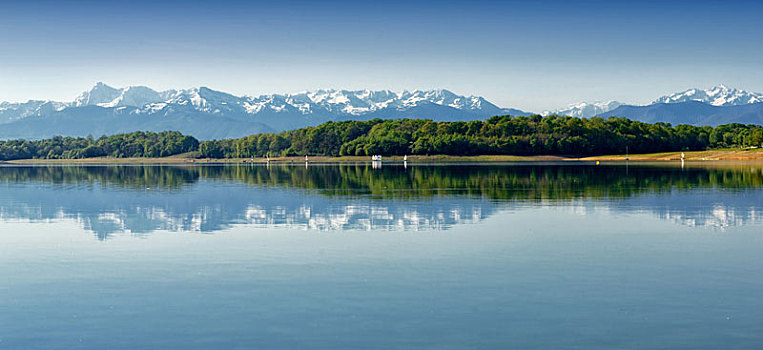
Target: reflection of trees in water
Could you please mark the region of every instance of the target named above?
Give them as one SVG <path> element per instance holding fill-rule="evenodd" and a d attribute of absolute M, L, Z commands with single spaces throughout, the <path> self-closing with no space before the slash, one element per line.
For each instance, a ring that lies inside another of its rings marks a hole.
<path fill-rule="evenodd" d="M 163 166 L 145 166 L 139 165 L 133 166 L 129 165 L 121 166 L 98 166 L 72 165 L 70 166 L 18 166 L 0 167 L 0 182 L 15 183 L 37 182 L 61 185 L 85 185 L 102 184 L 111 186 L 138 189 L 151 188 L 176 189 L 199 180 L 199 172 L 186 168 Z"/>
<path fill-rule="evenodd" d="M 145 233 L 160 230 L 209 232 L 223 229 L 233 224 L 279 225 L 318 230 L 349 229 L 446 229 L 452 225 L 478 221 L 509 205 L 508 201 L 527 201 L 541 203 L 599 199 L 615 199 L 620 203 L 637 203 L 662 217 L 688 224 L 701 224 L 723 212 L 732 213 L 716 220 L 727 225 L 744 224 L 760 204 L 760 189 L 763 185 L 763 173 L 759 167 L 727 168 L 691 168 L 639 167 L 519 164 L 514 165 L 458 166 L 388 166 L 374 170 L 370 165 L 310 166 L 271 166 L 253 165 L 203 166 L 47 166 L 0 168 L 0 184 L 5 187 L 0 193 L 0 215 L 4 218 L 39 220 L 73 218 L 102 237 L 115 232 Z M 710 191 L 722 202 L 692 207 L 692 194 Z M 739 194 L 753 193 L 752 200 L 739 201 L 745 196 L 717 196 L 728 191 Z M 683 194 L 684 198 L 676 200 L 675 193 Z"/>
<path fill-rule="evenodd" d="M 501 199 L 561 199 L 603 197 L 626 197 L 645 192 L 650 193 L 693 188 L 721 188 L 733 189 L 758 188 L 763 186 L 763 166 L 750 166 L 742 168 L 705 168 L 647 167 L 554 165 L 413 166 L 406 168 L 391 165 L 376 170 L 369 164 L 330 166 L 273 166 L 253 165 L 200 166 L 59 166 L 11 167 L 0 168 L 0 182 L 40 182 L 56 184 L 102 184 L 118 188 L 167 190 L 178 189 L 203 179 L 223 180 L 252 185 L 308 189 L 327 195 L 371 195 L 383 198 L 416 198 L 456 194 Z"/>

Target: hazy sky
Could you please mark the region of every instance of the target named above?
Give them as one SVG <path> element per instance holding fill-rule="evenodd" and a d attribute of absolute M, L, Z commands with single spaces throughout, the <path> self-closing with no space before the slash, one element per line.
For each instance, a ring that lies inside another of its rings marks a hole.
<path fill-rule="evenodd" d="M 617 100 L 644 104 L 663 94 L 692 87 L 709 87 L 720 83 L 755 91 L 763 91 L 763 6 L 760 2 L 704 1 L 537 1 L 299 1 L 184 1 L 96 1 L 0 2 L 0 101 L 20 101 L 30 99 L 70 100 L 99 80 L 113 86 L 144 85 L 159 89 L 205 86 L 237 94 L 283 93 L 322 88 L 420 89 L 445 88 L 457 93 L 480 95 L 503 107 L 513 107 L 537 112 L 585 100 Z"/>

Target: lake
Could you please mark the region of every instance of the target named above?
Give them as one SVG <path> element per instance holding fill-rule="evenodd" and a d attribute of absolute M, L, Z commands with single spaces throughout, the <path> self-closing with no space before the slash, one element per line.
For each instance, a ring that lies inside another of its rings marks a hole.
<path fill-rule="evenodd" d="M 763 165 L 730 163 L 596 164 L 574 163 L 448 164 L 397 164 L 297 165 L 89 166 L 0 166 L 0 349 L 240 349 L 477 348 L 500 349 L 676 349 L 763 348 Z"/>

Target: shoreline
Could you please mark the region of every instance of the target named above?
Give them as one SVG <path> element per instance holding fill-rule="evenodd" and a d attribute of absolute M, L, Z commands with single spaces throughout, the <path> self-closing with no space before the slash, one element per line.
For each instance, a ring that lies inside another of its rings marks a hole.
<path fill-rule="evenodd" d="M 438 155 L 425 156 L 415 155 L 408 155 L 408 163 L 490 163 L 513 162 L 584 162 L 607 161 L 660 162 L 676 161 L 681 160 L 681 152 L 664 152 L 660 153 L 624 155 L 577 156 L 541 155 L 536 156 L 490 155 L 460 156 Z M 268 162 L 263 158 L 240 158 L 218 159 L 201 159 L 173 156 L 161 158 L 95 158 L 73 159 L 29 159 L 5 161 L 0 161 L 0 165 L 46 165 L 69 164 L 101 165 L 138 164 L 176 165 L 211 164 L 232 164 L 247 163 L 264 164 Z M 684 152 L 684 160 L 693 162 L 702 161 L 730 161 L 763 162 L 763 149 L 728 149 L 704 151 L 690 151 Z M 320 164 L 357 163 L 370 163 L 371 159 L 367 156 L 343 156 L 339 157 L 323 156 L 309 156 L 309 163 Z M 271 164 L 305 164 L 304 157 L 274 157 L 269 159 Z M 383 157 L 383 163 L 394 162 L 403 162 L 403 156 Z"/>

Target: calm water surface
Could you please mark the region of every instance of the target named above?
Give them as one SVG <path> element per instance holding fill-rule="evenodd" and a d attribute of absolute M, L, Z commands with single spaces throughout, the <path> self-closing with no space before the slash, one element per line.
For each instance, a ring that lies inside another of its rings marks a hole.
<path fill-rule="evenodd" d="M 526 164 L 439 166 L 386 164 L 379 170 L 368 165 L 314 166 L 8 166 L 0 167 L 0 349 L 291 348 L 344 349 L 371 348 L 483 348 L 676 349 L 763 348 L 763 165 L 735 164 L 640 165 Z"/>

